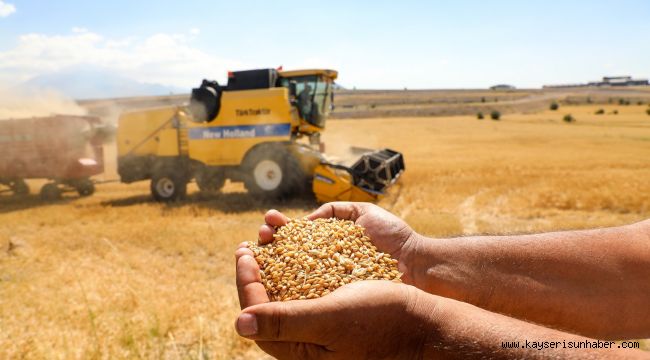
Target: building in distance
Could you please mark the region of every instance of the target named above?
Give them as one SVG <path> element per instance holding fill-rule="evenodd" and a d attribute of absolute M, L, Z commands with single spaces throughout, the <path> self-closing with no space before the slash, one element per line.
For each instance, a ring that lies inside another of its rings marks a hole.
<path fill-rule="evenodd" d="M 498 84 L 496 85 L 492 86 L 491 85 L 490 90 L 515 90 L 516 88 L 515 86 L 506 84 Z"/>
<path fill-rule="evenodd" d="M 629 76 L 607 76 L 603 77 L 601 81 L 594 81 L 584 84 L 571 84 L 549 85 L 545 85 L 544 88 L 558 88 L 581 87 L 606 87 L 615 86 L 619 87 L 628 86 L 646 86 L 650 85 L 649 79 L 636 79 Z"/>

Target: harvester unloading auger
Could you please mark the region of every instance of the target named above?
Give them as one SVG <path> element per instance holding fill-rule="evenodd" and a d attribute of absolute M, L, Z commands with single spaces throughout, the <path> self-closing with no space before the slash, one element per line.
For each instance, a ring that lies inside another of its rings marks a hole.
<path fill-rule="evenodd" d="M 368 151 L 350 166 L 330 162 L 322 152 L 323 146 L 319 137 L 333 103 L 333 86 L 338 72 L 331 70 L 278 71 L 270 69 L 230 72 L 227 87 L 205 79 L 201 86 L 192 90 L 189 106 L 152 109 L 125 113 L 120 117 L 117 135 L 118 149 L 118 170 L 122 181 L 128 183 L 151 178 L 151 192 L 156 200 L 167 201 L 182 198 L 186 193 L 188 181 L 195 179 L 201 191 L 218 191 L 224 184 L 226 179 L 243 182 L 250 193 L 267 198 L 283 197 L 311 190 L 319 201 L 324 202 L 337 200 L 356 201 L 373 201 L 382 196 L 405 170 L 402 153 L 388 149 Z"/>

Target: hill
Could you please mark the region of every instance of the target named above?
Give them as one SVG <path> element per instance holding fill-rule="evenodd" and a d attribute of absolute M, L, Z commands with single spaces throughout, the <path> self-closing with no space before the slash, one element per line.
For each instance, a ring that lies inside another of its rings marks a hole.
<path fill-rule="evenodd" d="M 37 76 L 23 83 L 22 87 L 28 88 L 47 89 L 52 89 L 70 98 L 77 99 L 89 99 L 122 97 L 145 96 L 168 95 L 188 90 L 157 84 L 139 82 L 109 70 L 93 67 L 74 67 L 63 70 Z"/>

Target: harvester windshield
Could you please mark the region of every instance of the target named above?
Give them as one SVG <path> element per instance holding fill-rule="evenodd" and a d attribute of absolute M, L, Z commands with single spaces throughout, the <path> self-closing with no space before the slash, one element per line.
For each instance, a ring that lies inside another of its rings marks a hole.
<path fill-rule="evenodd" d="M 322 77 L 317 75 L 286 77 L 281 78 L 281 86 L 289 88 L 291 84 L 295 84 L 295 93 L 298 107 L 301 117 L 309 123 L 320 128 L 324 128 L 326 119 L 329 113 L 331 107 L 332 91 L 332 80 L 326 77 Z"/>

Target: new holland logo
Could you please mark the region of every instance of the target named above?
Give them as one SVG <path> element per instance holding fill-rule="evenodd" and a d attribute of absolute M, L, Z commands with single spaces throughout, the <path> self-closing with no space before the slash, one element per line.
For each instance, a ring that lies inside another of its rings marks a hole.
<path fill-rule="evenodd" d="M 263 137 L 276 137 L 289 135 L 291 128 L 289 123 L 283 124 L 246 125 L 236 126 L 224 126 L 200 128 L 190 128 L 188 134 L 190 139 L 195 140 L 237 139 Z"/>

